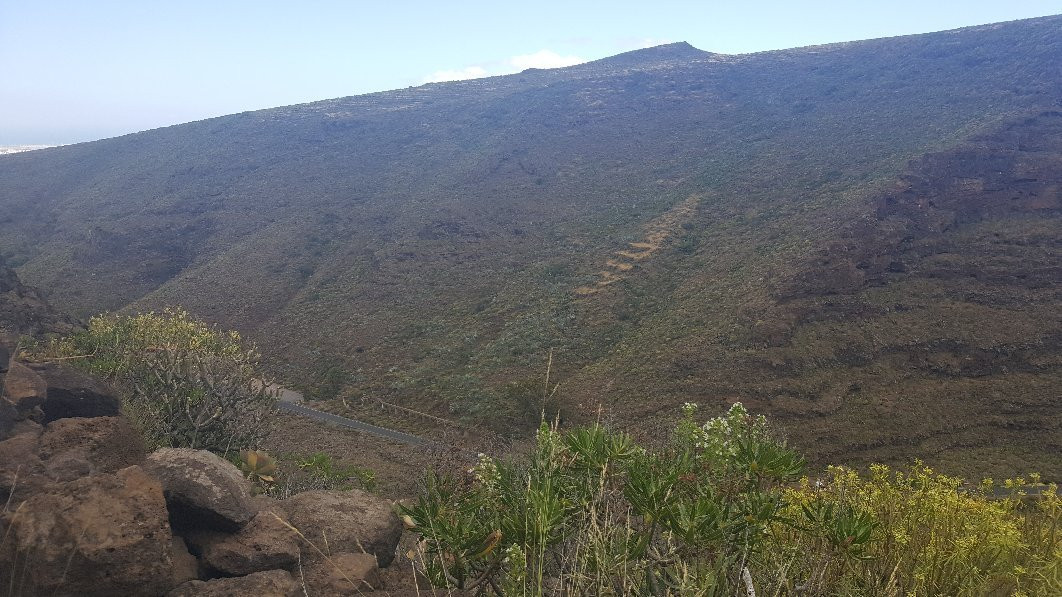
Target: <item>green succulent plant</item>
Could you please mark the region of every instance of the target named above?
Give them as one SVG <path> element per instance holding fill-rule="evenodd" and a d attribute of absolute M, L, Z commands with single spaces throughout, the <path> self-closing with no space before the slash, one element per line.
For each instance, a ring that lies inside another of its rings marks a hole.
<path fill-rule="evenodd" d="M 276 460 L 265 452 L 257 450 L 245 450 L 241 452 L 242 465 L 241 467 L 247 476 L 253 481 L 268 483 L 274 483 L 276 473 L 278 468 Z"/>

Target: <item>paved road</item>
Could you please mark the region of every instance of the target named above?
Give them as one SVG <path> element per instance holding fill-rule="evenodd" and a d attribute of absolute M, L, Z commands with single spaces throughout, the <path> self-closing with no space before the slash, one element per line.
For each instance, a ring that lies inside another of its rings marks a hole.
<path fill-rule="evenodd" d="M 305 398 L 302 393 L 280 386 L 278 384 L 270 382 L 259 381 L 259 383 L 264 383 L 267 389 L 277 391 L 279 401 L 283 403 L 290 403 L 301 404 Z"/>
<path fill-rule="evenodd" d="M 289 395 L 287 400 L 282 400 L 277 403 L 278 409 L 318 421 L 335 424 L 360 431 L 411 445 L 427 445 L 432 442 L 417 436 L 369 424 L 330 413 L 319 411 L 297 403 L 302 400 L 299 394 L 299 400 L 293 400 L 294 396 Z M 292 394 L 298 393 L 288 390 Z"/>

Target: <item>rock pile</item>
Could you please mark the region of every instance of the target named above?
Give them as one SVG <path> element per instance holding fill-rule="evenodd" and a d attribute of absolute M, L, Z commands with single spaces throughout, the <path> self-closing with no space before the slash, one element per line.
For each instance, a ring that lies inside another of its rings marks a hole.
<path fill-rule="evenodd" d="M 7 360 L 11 350 L 5 346 L 0 373 L 0 585 L 15 595 L 127 596 L 253 595 L 257 597 L 305 595 L 360 595 L 384 589 L 382 568 L 391 563 L 403 528 L 389 502 L 361 491 L 308 492 L 280 501 L 252 495 L 252 487 L 234 465 L 207 451 L 165 448 L 148 454 L 139 435 L 119 413 L 117 398 L 103 383 L 62 364 L 42 366 Z"/>

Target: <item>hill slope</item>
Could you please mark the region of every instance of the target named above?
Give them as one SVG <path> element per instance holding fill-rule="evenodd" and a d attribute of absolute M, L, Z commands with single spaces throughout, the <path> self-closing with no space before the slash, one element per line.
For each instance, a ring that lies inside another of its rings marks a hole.
<path fill-rule="evenodd" d="M 1032 468 L 1060 477 L 1060 388 L 1058 118 L 1062 95 L 1062 17 L 1051 17 L 941 33 L 738 56 L 715 55 L 676 43 L 568 68 L 407 89 L 228 116 L 108 140 L 0 157 L 0 246 L 30 283 L 53 290 L 53 302 L 80 312 L 177 304 L 255 337 L 280 373 L 375 396 L 512 430 L 535 420 L 547 354 L 553 349 L 553 375 L 564 382 L 558 403 L 573 417 L 590 417 L 602 406 L 649 434 L 688 399 L 713 405 L 738 398 L 776 415 L 802 449 L 827 459 L 842 452 L 886 460 L 927 454 L 972 474 Z"/>

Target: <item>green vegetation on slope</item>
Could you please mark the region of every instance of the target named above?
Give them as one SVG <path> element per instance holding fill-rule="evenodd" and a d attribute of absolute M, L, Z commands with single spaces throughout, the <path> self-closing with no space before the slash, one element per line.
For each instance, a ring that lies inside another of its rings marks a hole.
<path fill-rule="evenodd" d="M 543 423 L 527 461 L 501 462 L 483 458 L 468 481 L 429 475 L 423 495 L 403 510 L 408 525 L 425 540 L 410 556 L 437 586 L 485 590 L 502 595 L 584 594 L 589 595 L 1053 595 L 1062 589 L 1062 504 L 1055 486 L 1039 487 L 1029 496 L 1028 479 L 1006 481 L 1001 499 L 989 480 L 974 488 L 918 464 L 900 471 L 877 465 L 866 478 L 846 468 L 833 468 L 825 480 L 796 482 L 803 469 L 803 459 L 774 437 L 764 418 L 752 416 L 739 405 L 701 425 L 694 419 L 696 407 L 690 403 L 669 445 L 659 452 L 646 451 L 626 436 L 596 425 L 562 434 Z"/>
<path fill-rule="evenodd" d="M 1035 309 L 1014 308 L 1002 287 L 922 275 L 939 256 L 918 248 L 937 232 L 913 227 L 909 246 L 892 246 L 909 272 L 890 272 L 878 281 L 825 289 L 810 283 L 852 272 L 819 257 L 838 241 L 878 240 L 851 227 L 854 221 L 894 227 L 896 216 L 878 217 L 878 205 L 917 161 L 1057 109 L 1062 90 L 1062 18 L 1053 17 L 943 33 L 740 56 L 711 55 L 678 43 L 570 68 L 416 88 L 225 117 L 87 144 L 0 158 L 0 247 L 33 283 L 51 289 L 58 304 L 86 313 L 107 309 L 149 309 L 175 303 L 256 340 L 273 371 L 331 392 L 341 370 L 346 393 L 366 395 L 511 432 L 533 427 L 518 393 L 504 391 L 541 368 L 552 348 L 566 416 L 588 420 L 600 407 L 654 435 L 683 400 L 744 401 L 774 415 L 816 464 L 841 451 L 856 451 L 856 460 L 903 461 L 914 442 L 929 442 L 930 461 L 955 463 L 974 474 L 1015 472 L 1022 462 L 1058 479 L 1058 403 L 1047 399 L 1058 373 L 1057 297 L 1037 288 Z M 1059 209 L 1050 206 L 1022 216 L 1045 240 L 1034 247 L 1006 208 L 943 232 L 959 260 L 986 242 L 974 229 L 1010 231 L 1008 245 L 988 246 L 987 258 L 1011 251 L 1049 262 Z M 959 375 L 906 374 L 919 358 L 963 359 L 971 346 L 1000 363 L 1031 346 L 1036 366 L 985 379 L 959 367 Z M 699 199 L 658 249 L 599 292 L 584 296 L 578 290 L 601 281 L 608 260 L 652 235 L 655 224 L 694 197 Z M 1002 315 L 1009 331 L 1043 324 L 1026 344 L 969 337 Z M 913 308 L 869 318 L 887 297 L 914 291 Z M 930 180 L 951 181 L 954 172 L 930 169 Z M 1005 185 L 1026 178 L 1019 160 Z M 1042 184 L 1040 197 L 1057 197 L 1058 189 Z M 956 351 L 924 340 L 947 337 Z M 979 294 L 983 309 L 965 300 Z"/>

